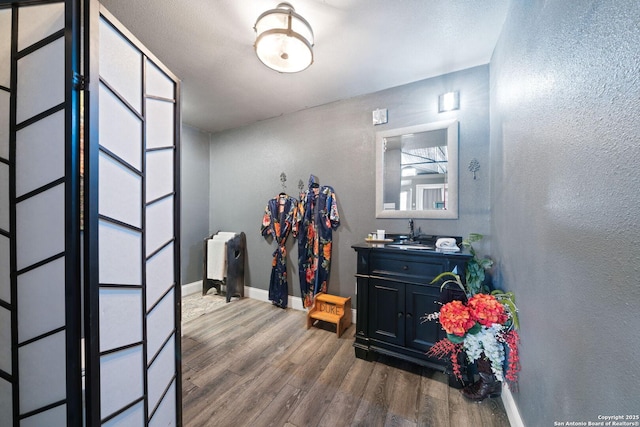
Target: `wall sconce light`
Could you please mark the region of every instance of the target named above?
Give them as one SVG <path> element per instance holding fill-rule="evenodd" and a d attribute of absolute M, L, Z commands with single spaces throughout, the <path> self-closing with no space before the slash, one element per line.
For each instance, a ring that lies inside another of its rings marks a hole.
<path fill-rule="evenodd" d="M 268 10 L 259 16 L 254 26 L 256 34 L 255 49 L 257 55 L 261 62 L 271 69 L 283 73 L 293 73 L 301 71 L 309 67 L 313 62 L 313 53 L 314 35 L 309 23 L 301 16 L 295 12 L 293 6 L 288 3 L 281 3 L 274 9 Z"/>
<path fill-rule="evenodd" d="M 387 109 L 382 109 L 378 108 L 372 112 L 373 125 L 387 124 L 388 120 L 388 114 Z"/>
<path fill-rule="evenodd" d="M 455 91 L 453 92 L 449 92 L 439 95 L 438 102 L 438 112 L 440 113 L 460 109 L 459 102 L 459 91 Z"/>

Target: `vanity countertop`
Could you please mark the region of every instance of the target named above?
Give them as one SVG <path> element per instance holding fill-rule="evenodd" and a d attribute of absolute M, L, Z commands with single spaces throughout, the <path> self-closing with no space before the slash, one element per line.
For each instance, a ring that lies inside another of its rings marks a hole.
<path fill-rule="evenodd" d="M 392 252 L 409 252 L 412 254 L 417 254 L 424 253 L 425 255 L 436 256 L 446 256 L 448 257 L 453 256 L 465 258 L 469 258 L 472 256 L 466 248 L 461 249 L 459 252 L 445 251 L 441 251 L 434 248 L 436 247 L 429 245 L 405 243 L 374 243 L 363 242 L 352 245 L 352 248 L 356 250 L 369 249 L 373 249 Z"/>

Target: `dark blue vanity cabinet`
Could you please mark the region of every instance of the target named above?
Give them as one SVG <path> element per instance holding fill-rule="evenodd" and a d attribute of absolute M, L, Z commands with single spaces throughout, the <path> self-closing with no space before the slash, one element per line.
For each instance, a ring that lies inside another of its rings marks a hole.
<path fill-rule="evenodd" d="M 427 357 L 426 353 L 432 345 L 446 335 L 437 321 L 424 321 L 423 316 L 440 310 L 441 304 L 456 299 L 465 299 L 462 290 L 449 286 L 441 292 L 440 285 L 429 283 L 439 274 L 446 271 L 453 271 L 457 266 L 457 272 L 464 277 L 465 264 L 472 257 L 466 253 L 442 253 L 432 250 L 417 250 L 393 248 L 383 245 L 373 245 L 364 243 L 352 246 L 357 253 L 357 309 L 356 332 L 354 345 L 356 357 L 371 361 L 376 353 L 397 357 L 424 366 L 451 373 L 450 361 Z M 453 380 L 449 382 L 453 386 L 460 386 Z"/>

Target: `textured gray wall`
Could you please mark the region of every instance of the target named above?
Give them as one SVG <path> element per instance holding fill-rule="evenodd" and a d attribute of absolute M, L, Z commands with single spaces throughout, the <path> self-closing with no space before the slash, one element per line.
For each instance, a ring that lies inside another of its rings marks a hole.
<path fill-rule="evenodd" d="M 526 426 L 551 426 L 556 421 L 598 421 L 598 416 L 639 414 L 640 378 L 640 316 L 639 312 L 640 238 L 640 78 L 640 3 L 636 1 L 555 1 L 513 2 L 491 64 L 492 254 L 497 261 L 498 280 L 504 288 L 517 292 L 522 328 L 520 392 L 514 395 Z"/>
<path fill-rule="evenodd" d="M 181 139 L 181 233 L 181 283 L 186 284 L 202 279 L 203 245 L 203 239 L 209 234 L 209 153 L 210 135 L 194 128 L 183 125 Z"/>
<path fill-rule="evenodd" d="M 375 219 L 375 132 L 383 130 L 437 121 L 457 117 L 460 121 L 460 211 L 458 220 L 415 220 L 423 232 L 466 236 L 470 232 L 489 233 L 489 66 L 485 65 L 355 98 L 345 100 L 264 121 L 245 127 L 213 135 L 211 147 L 210 225 L 212 230 L 243 231 L 247 233 L 248 259 L 247 285 L 268 290 L 272 254 L 276 245 L 263 240 L 259 232 L 263 211 L 268 199 L 277 195 L 281 191 L 280 173 L 285 172 L 288 178 L 286 191 L 293 196 L 298 197 L 297 181 L 302 180 L 305 186 L 311 173 L 319 177 L 320 184 L 333 186 L 337 195 L 341 224 L 335 233 L 334 248 L 329 291 L 335 294 L 354 297 L 356 257 L 351 245 L 362 241 L 369 232 L 381 228 L 391 232 L 408 233 L 407 220 Z M 461 107 L 459 111 L 437 114 L 437 96 L 454 88 L 461 91 Z M 297 262 L 297 245 L 289 238 L 289 294 L 300 296 Z M 372 126 L 372 110 L 387 107 L 389 114 L 388 125 Z M 481 168 L 475 181 L 466 168 L 473 157 L 480 161 Z"/>

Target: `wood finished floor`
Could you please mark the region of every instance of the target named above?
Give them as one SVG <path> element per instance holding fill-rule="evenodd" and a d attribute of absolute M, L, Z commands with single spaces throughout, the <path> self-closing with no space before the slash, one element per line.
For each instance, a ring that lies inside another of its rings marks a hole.
<path fill-rule="evenodd" d="M 218 306 L 213 311 L 183 324 L 182 350 L 183 364 L 183 425 L 188 426 L 275 426 L 300 427 L 323 426 L 369 426 L 497 427 L 510 426 L 501 399 L 488 399 L 480 403 L 467 402 L 456 389 L 448 387 L 446 375 L 410 363 L 382 356 L 374 363 L 356 359 L 353 347 L 354 324 L 338 339 L 333 331 L 316 327 L 305 329 L 305 312 L 290 309 L 284 310 L 267 303 L 246 298 Z"/>

